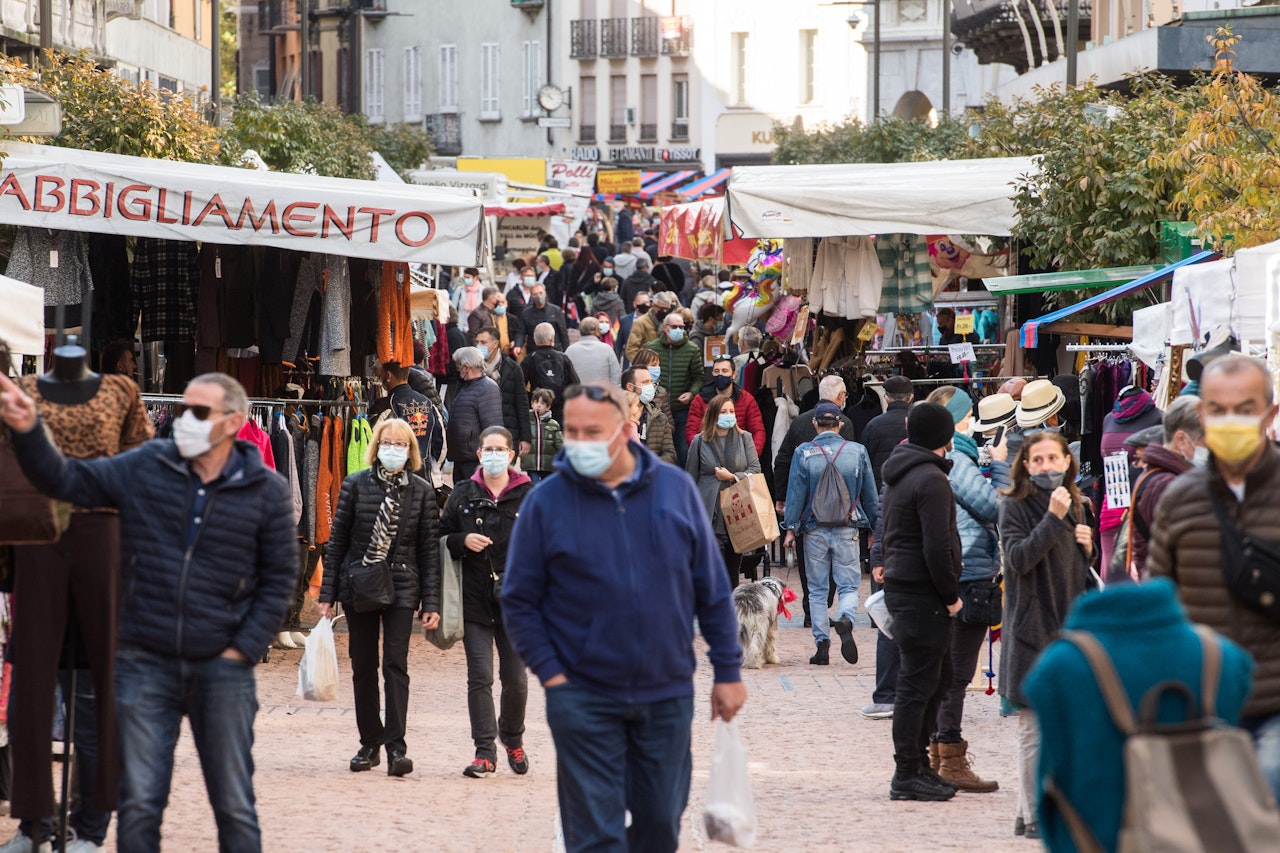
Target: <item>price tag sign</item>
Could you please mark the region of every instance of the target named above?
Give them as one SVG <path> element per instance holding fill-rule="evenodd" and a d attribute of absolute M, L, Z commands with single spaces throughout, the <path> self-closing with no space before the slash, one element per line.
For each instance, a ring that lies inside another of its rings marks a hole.
<path fill-rule="evenodd" d="M 875 335 L 877 331 L 877 325 L 875 321 L 868 320 L 863 324 L 858 333 L 858 338 L 863 341 L 870 341 Z"/>
<path fill-rule="evenodd" d="M 1131 489 L 1129 477 L 1130 470 L 1128 457 L 1126 453 L 1122 451 L 1104 457 L 1104 466 L 1106 497 L 1108 506 L 1112 508 L 1126 508 L 1130 506 L 1131 500 Z"/>
<path fill-rule="evenodd" d="M 973 313 L 967 314 L 958 314 L 955 318 L 954 333 L 961 335 L 972 334 L 975 330 L 975 322 Z"/>
<path fill-rule="evenodd" d="M 971 343 L 949 344 L 948 348 L 950 355 L 950 360 L 952 364 L 958 364 L 976 361 L 975 352 Z"/>
<path fill-rule="evenodd" d="M 810 310 L 808 305 L 803 305 L 798 312 L 795 327 L 791 339 L 791 344 L 797 344 L 802 342 L 807 331 Z M 873 327 L 874 333 L 874 324 L 866 324 Z"/>

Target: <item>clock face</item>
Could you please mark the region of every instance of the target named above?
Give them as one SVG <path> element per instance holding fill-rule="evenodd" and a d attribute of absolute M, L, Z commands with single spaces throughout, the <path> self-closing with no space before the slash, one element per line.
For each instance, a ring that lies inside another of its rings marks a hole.
<path fill-rule="evenodd" d="M 558 87 L 551 85 L 546 85 L 539 90 L 538 97 L 538 102 L 545 110 L 554 111 L 563 105 L 564 101 L 564 94 Z"/>

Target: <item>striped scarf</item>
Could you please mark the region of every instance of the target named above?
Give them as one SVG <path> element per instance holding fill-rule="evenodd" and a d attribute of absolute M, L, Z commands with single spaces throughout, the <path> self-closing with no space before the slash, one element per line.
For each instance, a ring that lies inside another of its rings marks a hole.
<path fill-rule="evenodd" d="M 363 560 L 364 565 L 371 565 L 387 560 L 391 546 L 397 535 L 400 518 L 400 495 L 402 488 L 408 481 L 407 474 L 403 471 L 393 475 L 388 474 L 380 464 L 374 464 L 374 477 L 386 487 L 386 494 L 380 506 Z"/>

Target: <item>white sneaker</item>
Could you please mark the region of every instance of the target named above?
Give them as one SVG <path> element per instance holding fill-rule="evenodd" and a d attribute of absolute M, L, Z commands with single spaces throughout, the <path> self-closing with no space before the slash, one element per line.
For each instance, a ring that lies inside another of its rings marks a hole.
<path fill-rule="evenodd" d="M 889 719 L 893 717 L 894 708 L 894 704 L 882 704 L 874 703 L 865 707 L 860 710 L 861 715 L 870 719 Z"/>
<path fill-rule="evenodd" d="M 0 846 L 0 853 L 52 853 L 52 847 L 51 842 L 47 841 L 37 845 L 33 843 L 32 839 L 18 831 L 9 841 Z"/>

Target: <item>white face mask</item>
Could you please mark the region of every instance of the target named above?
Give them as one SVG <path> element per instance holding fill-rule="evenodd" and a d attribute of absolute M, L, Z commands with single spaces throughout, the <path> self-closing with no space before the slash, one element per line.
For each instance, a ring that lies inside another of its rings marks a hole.
<path fill-rule="evenodd" d="M 214 445 L 210 438 L 213 427 L 221 418 L 212 418 L 200 421 L 192 411 L 186 411 L 173 423 L 172 434 L 180 456 L 189 460 L 203 455 L 211 450 Z"/>

